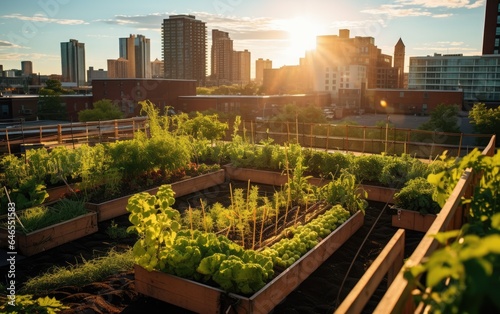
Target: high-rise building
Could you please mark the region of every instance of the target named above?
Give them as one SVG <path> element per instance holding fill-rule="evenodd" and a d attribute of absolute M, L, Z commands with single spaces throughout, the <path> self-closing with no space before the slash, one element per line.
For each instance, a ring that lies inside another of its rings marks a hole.
<path fill-rule="evenodd" d="M 405 54 L 405 46 L 401 38 L 400 38 L 396 44 L 395 46 L 394 53 L 394 68 L 395 68 L 399 70 L 398 77 L 398 87 L 396 88 L 404 88 L 404 76 Z"/>
<path fill-rule="evenodd" d="M 204 85 L 206 78 L 206 23 L 196 19 L 193 15 L 173 15 L 168 18 L 163 20 L 162 29 L 162 42 L 164 66 L 164 78 L 169 79 L 191 79 L 197 81 L 198 86 Z"/>
<path fill-rule="evenodd" d="M 500 54 L 500 0 L 487 0 L 486 5 L 485 21 L 483 37 L 483 49 L 482 51 L 483 55 L 494 54 Z"/>
<path fill-rule="evenodd" d="M 339 35 L 326 35 L 317 37 L 316 49 L 306 55 L 310 69 L 314 91 L 323 91 L 331 93 L 334 103 L 338 97 L 341 90 L 359 90 L 375 88 L 398 88 L 402 84 L 404 76 L 399 77 L 398 70 L 393 69 L 391 56 L 383 54 L 376 45 L 374 37 L 363 37 L 357 36 L 351 39 L 349 30 L 344 29 L 339 31 Z M 404 44 L 400 41 L 395 49 L 397 54 L 394 58 L 395 66 L 404 68 Z"/>
<path fill-rule="evenodd" d="M 152 78 L 163 78 L 164 72 L 164 63 L 156 58 L 155 60 L 151 62 L 151 68 Z"/>
<path fill-rule="evenodd" d="M 113 59 L 108 59 L 107 62 L 108 71 L 107 72 L 107 78 L 128 78 L 130 77 L 128 73 L 129 69 L 129 62 L 127 59 L 123 58 L 119 58 L 115 60 Z"/>
<path fill-rule="evenodd" d="M 500 55 L 466 56 L 459 54 L 446 55 L 436 54 L 434 56 L 410 57 L 410 64 L 408 89 L 414 89 L 438 91 L 463 90 L 464 103 L 471 104 L 478 102 L 487 103 L 496 103 L 500 102 L 500 79 L 493 73 L 500 73 Z"/>
<path fill-rule="evenodd" d="M 62 76 L 62 82 L 73 82 L 77 84 L 77 86 L 83 86 L 85 83 L 85 44 L 81 43 L 74 39 L 70 39 L 70 42 L 61 42 L 61 54 Z"/>
<path fill-rule="evenodd" d="M 250 79 L 251 57 L 251 53 L 247 50 L 242 51 L 233 51 L 233 58 L 232 56 L 233 62 L 232 67 L 233 71 L 232 76 L 232 82 L 236 84 L 240 84 L 245 85 L 250 83 Z"/>
<path fill-rule="evenodd" d="M 149 39 L 142 35 L 131 35 L 127 38 L 119 38 L 119 57 L 125 59 L 129 61 L 128 66 L 128 78 L 152 78 L 151 72 L 150 49 L 150 39 Z"/>
<path fill-rule="evenodd" d="M 233 56 L 233 40 L 231 40 L 228 33 L 221 31 L 217 29 L 213 29 L 212 32 L 211 63 L 211 79 L 217 84 L 226 84 L 231 82 L 232 78 L 232 68 L 233 64 L 232 60 Z"/>
<path fill-rule="evenodd" d="M 21 61 L 21 65 L 22 75 L 25 76 L 29 76 L 33 74 L 33 66 L 31 61 Z"/>
<path fill-rule="evenodd" d="M 272 69 L 272 61 L 268 59 L 264 60 L 263 58 L 260 58 L 256 60 L 255 78 L 255 82 L 258 84 L 262 84 L 264 75 L 264 70 L 267 69 Z"/>

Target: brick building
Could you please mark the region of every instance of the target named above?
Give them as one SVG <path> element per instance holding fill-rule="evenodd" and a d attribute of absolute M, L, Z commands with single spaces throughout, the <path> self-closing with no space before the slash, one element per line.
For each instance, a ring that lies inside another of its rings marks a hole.
<path fill-rule="evenodd" d="M 109 99 L 119 106 L 124 113 L 125 117 L 132 117 L 140 114 L 140 107 L 137 103 L 141 101 L 149 100 L 153 103 L 163 112 L 166 105 L 177 109 L 179 96 L 196 96 L 196 80 L 179 80 L 157 79 L 97 79 L 92 81 L 93 99 L 94 102 L 104 99 Z"/>

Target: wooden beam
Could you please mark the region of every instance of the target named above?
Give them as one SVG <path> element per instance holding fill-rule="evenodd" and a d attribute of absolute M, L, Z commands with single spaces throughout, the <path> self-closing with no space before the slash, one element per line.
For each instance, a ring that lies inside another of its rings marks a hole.
<path fill-rule="evenodd" d="M 462 197 L 472 182 L 472 169 L 466 169 L 450 196 L 426 234 L 411 256 L 409 257 L 404 266 L 404 268 L 412 267 L 421 263 L 425 257 L 429 256 L 438 247 L 438 243 L 434 238 L 430 236 L 442 231 L 447 230 L 450 223 L 453 223 L 457 208 L 462 205 Z M 407 313 L 407 302 L 412 302 L 411 297 L 411 291 L 415 288 L 403 277 L 404 269 L 402 269 L 396 277 L 393 283 L 389 288 L 375 310 L 374 314 L 399 313 Z"/>
<path fill-rule="evenodd" d="M 335 313 L 361 313 L 363 309 L 387 273 L 394 274 L 398 272 L 402 265 L 405 245 L 405 229 L 398 229 L 398 230 L 376 259 L 337 309 Z"/>

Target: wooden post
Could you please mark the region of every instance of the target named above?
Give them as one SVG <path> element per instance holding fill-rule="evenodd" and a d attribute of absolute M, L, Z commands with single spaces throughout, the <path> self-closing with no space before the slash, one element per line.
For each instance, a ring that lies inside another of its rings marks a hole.
<path fill-rule="evenodd" d="M 461 148 L 463 139 L 463 133 L 460 133 L 460 137 L 458 150 L 457 157 L 460 157 L 461 152 Z"/>
<path fill-rule="evenodd" d="M 9 156 L 11 153 L 10 141 L 9 138 L 8 131 L 7 129 L 5 130 L 6 134 L 6 138 L 8 150 Z"/>
<path fill-rule="evenodd" d="M 326 143 L 325 151 L 328 151 L 329 145 L 329 138 L 330 128 L 330 124 L 328 124 L 327 128 Z"/>
<path fill-rule="evenodd" d="M 86 140 L 88 144 L 89 141 L 89 133 L 88 126 L 88 122 L 85 122 L 86 132 Z"/>
<path fill-rule="evenodd" d="M 62 142 L 62 126 L 60 123 L 57 127 L 57 129 L 58 135 L 57 133 L 58 144 L 61 144 Z"/>
<path fill-rule="evenodd" d="M 310 127 L 310 147 L 312 150 L 313 146 L 313 125 L 311 122 Z"/>
<path fill-rule="evenodd" d="M 254 129 L 253 120 L 250 121 L 251 126 L 250 124 L 251 128 L 251 143 L 254 144 Z"/>
<path fill-rule="evenodd" d="M 115 118 L 114 123 L 114 135 L 116 141 L 119 137 L 119 135 L 118 122 Z"/>
<path fill-rule="evenodd" d="M 43 129 L 41 125 L 39 128 L 39 140 L 41 144 L 43 141 Z"/>
<path fill-rule="evenodd" d="M 347 153 L 349 151 L 349 147 L 348 132 L 348 124 L 346 124 L 346 132 L 345 136 L 346 135 L 345 139 L 346 139 L 344 146 L 345 146 L 344 148 Z"/>
<path fill-rule="evenodd" d="M 366 125 L 364 125 L 363 128 L 363 153 L 365 152 L 366 138 Z"/>

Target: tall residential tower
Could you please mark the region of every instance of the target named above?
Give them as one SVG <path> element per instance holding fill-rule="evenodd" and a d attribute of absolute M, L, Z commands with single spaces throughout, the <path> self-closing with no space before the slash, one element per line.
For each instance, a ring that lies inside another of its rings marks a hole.
<path fill-rule="evenodd" d="M 213 29 L 212 32 L 211 63 L 211 79 L 218 84 L 228 84 L 232 81 L 233 49 L 233 42 L 230 38 L 228 33 L 221 31 L 217 29 Z"/>
<path fill-rule="evenodd" d="M 150 49 L 150 39 L 149 39 L 142 35 L 131 35 L 127 38 L 119 38 L 119 57 L 128 60 L 128 78 L 152 78 L 151 72 Z"/>
<path fill-rule="evenodd" d="M 196 19 L 193 15 L 173 15 L 168 18 L 163 20 L 162 29 L 162 42 L 164 65 L 164 78 L 169 79 L 191 79 L 197 81 L 198 86 L 204 85 L 206 77 L 206 23 Z"/>
<path fill-rule="evenodd" d="M 61 54 L 62 76 L 62 82 L 73 82 L 77 84 L 77 86 L 83 86 L 85 83 L 85 48 L 84 43 L 79 43 L 76 39 L 72 39 L 68 42 L 61 42 Z"/>
<path fill-rule="evenodd" d="M 486 5 L 485 23 L 484 27 L 483 42 L 483 55 L 495 54 L 499 54 L 500 48 L 500 0 L 487 0 Z"/>

